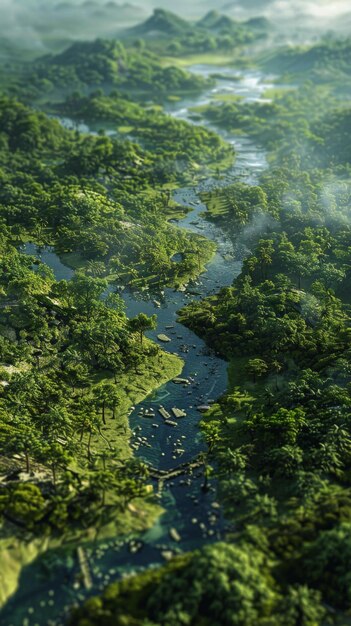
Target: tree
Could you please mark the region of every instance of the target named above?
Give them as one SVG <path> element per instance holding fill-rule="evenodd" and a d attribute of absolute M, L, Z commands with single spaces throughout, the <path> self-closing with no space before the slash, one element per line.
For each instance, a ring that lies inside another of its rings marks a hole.
<path fill-rule="evenodd" d="M 103 293 L 107 287 L 107 281 L 99 278 L 94 278 L 77 272 L 69 284 L 69 288 L 74 300 L 74 303 L 80 312 L 86 316 L 90 316 L 93 306 L 97 304 Z"/>
<path fill-rule="evenodd" d="M 106 425 L 106 408 L 116 407 L 117 399 L 115 385 L 111 382 L 107 381 L 103 381 L 102 383 L 95 387 L 93 391 L 94 399 L 96 403 L 101 409 L 101 413 L 103 424 Z"/>
<path fill-rule="evenodd" d="M 40 433 L 38 433 L 29 415 L 23 412 L 21 417 L 14 417 L 9 420 L 7 415 L 0 426 L 0 438 L 2 450 L 9 454 L 23 454 L 25 458 L 25 469 L 28 474 L 31 469 L 31 461 L 32 457 L 39 458 L 43 443 Z"/>
<path fill-rule="evenodd" d="M 253 377 L 253 382 L 256 382 L 257 377 L 261 377 L 265 375 L 268 370 L 268 365 L 264 360 L 257 358 L 253 359 L 250 359 L 246 365 L 245 370 L 249 375 Z"/>
<path fill-rule="evenodd" d="M 261 272 L 262 280 L 266 280 L 268 272 L 268 268 L 272 263 L 273 259 L 272 259 L 274 252 L 274 244 L 273 240 L 269 240 L 261 239 L 257 247 L 256 255 L 258 262 L 261 268 Z"/>
<path fill-rule="evenodd" d="M 90 488 L 93 493 L 97 492 L 101 497 L 101 505 L 104 507 L 106 504 L 106 492 L 109 490 L 114 490 L 118 487 L 118 483 L 116 484 L 115 476 L 113 472 L 105 468 L 94 468 L 94 470 L 90 472 L 89 480 L 89 484 Z"/>
<path fill-rule="evenodd" d="M 19 484 L 7 486 L 6 490 L 2 490 L 0 498 L 0 512 L 4 514 L 10 521 L 21 526 L 24 525 L 30 529 L 34 529 L 39 522 L 41 521 L 47 510 L 47 504 L 39 487 L 30 483 Z"/>
<path fill-rule="evenodd" d="M 302 564 L 305 578 L 309 584 L 322 590 L 324 597 L 335 606 L 349 610 L 351 606 L 351 598 L 350 571 L 349 567 L 351 556 L 351 525 L 347 522 L 334 527 L 330 530 L 322 531 L 317 538 L 317 539 L 305 548 Z"/>
<path fill-rule="evenodd" d="M 283 616 L 285 626 L 319 626 L 323 623 L 323 619 L 326 615 L 326 611 L 322 604 L 322 598 L 319 592 L 306 586 L 297 586 L 290 586 L 287 591 L 284 598 L 280 604 L 279 609 L 280 615 Z"/>
<path fill-rule="evenodd" d="M 268 452 L 269 449 L 284 446 L 294 446 L 300 433 L 307 423 L 306 416 L 306 412 L 300 407 L 293 409 L 280 408 L 274 413 L 269 415 L 261 413 L 253 416 L 247 420 L 245 426 L 252 436 L 260 449 L 264 449 Z"/>
<path fill-rule="evenodd" d="M 58 438 L 67 439 L 71 434 L 73 426 L 72 421 L 72 417 L 69 413 L 66 406 L 60 405 L 50 407 L 48 411 L 40 415 L 40 424 L 45 440 L 57 441 Z"/>
<path fill-rule="evenodd" d="M 203 550 L 195 552 L 192 556 L 176 574 L 166 572 L 150 597 L 147 605 L 148 615 L 153 620 L 172 626 L 179 624 L 179 615 L 184 615 L 184 623 L 190 624 L 201 623 L 205 618 L 208 623 L 224 626 L 242 626 L 250 624 L 258 624 L 261 617 L 271 613 L 276 597 L 269 571 L 269 564 L 263 552 L 248 544 L 230 545 L 223 543 L 218 543 L 213 546 L 206 546 Z"/>
<path fill-rule="evenodd" d="M 145 332 L 149 330 L 154 330 L 157 325 L 157 316 L 153 315 L 149 317 L 143 313 L 140 313 L 134 318 L 129 321 L 129 326 L 132 332 L 138 333 L 140 338 L 140 343 L 142 347 L 143 344 L 143 337 Z"/>
<path fill-rule="evenodd" d="M 69 452 L 69 448 L 73 448 L 70 446 L 64 447 L 56 441 L 52 440 L 43 445 L 41 455 L 43 461 L 51 467 L 54 487 L 56 487 L 57 473 L 57 468 L 65 469 L 68 465 L 72 458 Z"/>

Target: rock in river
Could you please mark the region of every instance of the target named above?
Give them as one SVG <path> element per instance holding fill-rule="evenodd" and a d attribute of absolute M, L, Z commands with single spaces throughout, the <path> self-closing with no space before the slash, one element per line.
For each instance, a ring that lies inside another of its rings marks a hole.
<path fill-rule="evenodd" d="M 176 528 L 170 528 L 169 533 L 171 539 L 177 542 L 179 542 L 181 541 L 181 537 Z"/>
<path fill-rule="evenodd" d="M 163 334 L 159 334 L 157 337 L 159 341 L 166 343 L 171 342 L 171 340 L 167 335 Z"/>

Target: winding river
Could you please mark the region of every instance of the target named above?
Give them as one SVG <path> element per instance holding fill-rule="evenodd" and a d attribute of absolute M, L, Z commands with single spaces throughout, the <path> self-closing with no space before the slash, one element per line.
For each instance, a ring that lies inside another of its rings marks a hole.
<path fill-rule="evenodd" d="M 158 333 L 166 333 L 172 342 L 162 346 L 168 351 L 179 354 L 185 361 L 182 377 L 192 380 L 190 385 L 179 385 L 169 382 L 148 398 L 130 414 L 130 423 L 133 433 L 131 442 L 136 454 L 157 468 L 167 469 L 193 459 L 205 446 L 198 425 L 201 416 L 196 407 L 219 397 L 227 388 L 227 364 L 206 349 L 204 342 L 192 332 L 177 322 L 177 311 L 193 299 L 201 299 L 231 284 L 241 270 L 241 258 L 222 230 L 204 219 L 205 206 L 199 200 L 199 192 L 236 180 L 242 180 L 254 185 L 266 165 L 265 153 L 245 137 L 237 137 L 215 128 L 227 141 L 234 145 L 237 155 L 236 163 L 221 181 L 209 178 L 194 188 L 177 189 L 173 198 L 180 204 L 194 209 L 178 225 L 216 241 L 218 248 L 217 253 L 202 276 L 184 292 L 165 291 L 160 308 L 155 308 L 154 300 L 141 298 L 125 291 L 123 295 L 128 316 L 133 316 L 142 311 L 150 315 L 157 312 L 159 328 L 148 335 L 157 341 Z M 93 584 L 92 592 L 97 593 L 117 577 L 129 574 L 139 569 L 164 562 L 165 551 L 174 553 L 196 548 L 207 542 L 220 539 L 225 531 L 225 523 L 216 502 L 215 485 L 205 494 L 201 489 L 204 473 L 199 469 L 191 476 L 177 478 L 165 485 L 160 502 L 165 511 L 154 527 L 142 535 L 136 549 L 131 551 L 131 537 L 98 541 L 87 547 L 86 552 L 90 562 Z M 17 590 L 2 611 L 1 622 L 5 626 L 30 626 L 48 624 L 63 624 L 69 606 L 84 599 L 86 591 L 76 583 L 77 561 L 76 546 L 48 552 L 23 569 Z M 264 93 L 270 86 L 263 75 L 255 71 L 239 71 L 229 68 L 198 65 L 189 69 L 201 75 L 220 74 L 216 87 L 196 98 L 186 99 L 167 106 L 170 114 L 194 123 L 190 108 L 210 102 L 217 94 L 237 94 L 249 101 L 262 101 Z M 64 266 L 51 249 L 41 250 L 41 259 L 53 269 L 58 279 L 70 279 L 73 271 Z M 168 410 L 177 407 L 186 411 L 187 416 L 179 420 L 177 428 L 169 428 L 157 414 L 160 403 Z M 139 412 L 155 410 L 155 419 L 144 419 Z M 176 541 L 170 537 L 170 528 L 176 528 L 180 540 Z M 38 253 L 33 246 L 27 245 L 27 253 Z"/>

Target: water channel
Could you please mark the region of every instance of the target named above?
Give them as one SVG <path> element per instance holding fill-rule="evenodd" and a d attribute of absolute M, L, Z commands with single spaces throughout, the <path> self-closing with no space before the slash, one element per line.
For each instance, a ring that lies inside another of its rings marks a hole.
<path fill-rule="evenodd" d="M 125 290 L 123 294 L 128 317 L 132 317 L 142 311 L 149 315 L 156 313 L 158 317 L 158 329 L 148 335 L 156 341 L 158 333 L 165 333 L 172 341 L 162 347 L 168 351 L 179 354 L 184 360 L 183 377 L 192 381 L 190 385 L 178 385 L 170 381 L 130 413 L 130 425 L 133 433 L 131 441 L 136 454 L 157 468 L 167 469 L 193 459 L 205 446 L 198 426 L 201 416 L 197 407 L 219 397 L 225 392 L 227 384 L 227 363 L 208 351 L 203 341 L 177 321 L 177 311 L 193 299 L 201 299 L 231 284 L 241 269 L 241 258 L 221 229 L 205 220 L 203 215 L 205 207 L 198 198 L 201 191 L 239 180 L 254 184 L 266 166 L 265 152 L 246 138 L 234 136 L 215 128 L 235 148 L 237 155 L 235 164 L 222 180 L 208 178 L 195 188 L 177 189 L 173 197 L 178 203 L 193 209 L 177 226 L 199 233 L 216 242 L 217 252 L 204 274 L 184 292 L 166 290 L 157 309 L 152 298 L 139 297 Z M 215 488 L 206 493 L 201 490 L 203 471 L 197 469 L 191 477 L 180 477 L 166 484 L 160 503 L 165 511 L 154 527 L 138 538 L 140 549 L 131 553 L 131 538 L 103 540 L 87 547 L 86 551 L 91 567 L 93 583 L 92 593 L 97 593 L 116 578 L 164 562 L 164 553 L 168 551 L 179 552 L 200 547 L 203 543 L 220 539 L 225 531 L 225 523 L 217 506 Z M 63 624 L 69 606 L 84 599 L 87 592 L 76 584 L 77 565 L 76 546 L 48 552 L 23 569 L 17 591 L 2 610 L 1 623 L 5 626 L 30 626 L 48 624 Z M 216 94 L 237 94 L 249 101 L 262 101 L 264 93 L 270 86 L 264 76 L 257 72 L 210 66 L 192 66 L 190 70 L 204 76 L 216 73 L 222 76 L 215 87 L 200 96 L 168 105 L 168 113 L 194 123 L 191 108 L 211 101 Z M 39 257 L 54 270 L 57 279 L 70 279 L 74 272 L 63 265 L 52 249 L 43 249 Z M 177 407 L 186 411 L 187 417 L 178 420 L 177 428 L 168 427 L 158 412 L 161 403 L 168 410 Z M 146 419 L 140 416 L 141 409 L 155 412 L 155 419 Z M 181 539 L 177 543 L 169 534 L 170 528 L 176 528 Z M 26 251 L 31 254 L 39 254 L 33 245 L 28 245 Z"/>

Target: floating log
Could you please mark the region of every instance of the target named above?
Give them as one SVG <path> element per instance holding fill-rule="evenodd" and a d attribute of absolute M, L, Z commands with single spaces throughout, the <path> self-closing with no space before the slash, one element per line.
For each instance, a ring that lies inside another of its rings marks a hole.
<path fill-rule="evenodd" d="M 77 547 L 77 553 L 78 561 L 84 586 L 87 590 L 91 589 L 93 585 L 88 560 L 85 552 L 82 547 Z"/>
<path fill-rule="evenodd" d="M 165 422 L 165 424 L 169 426 L 176 427 L 178 426 L 178 423 L 174 421 L 167 419 Z"/>
<path fill-rule="evenodd" d="M 149 473 L 152 478 L 156 479 L 163 484 L 164 482 L 183 475 L 188 474 L 192 474 L 193 470 L 202 467 L 204 464 L 204 459 L 201 457 L 188 462 L 183 463 L 172 469 L 166 470 L 155 468 L 149 465 Z"/>

